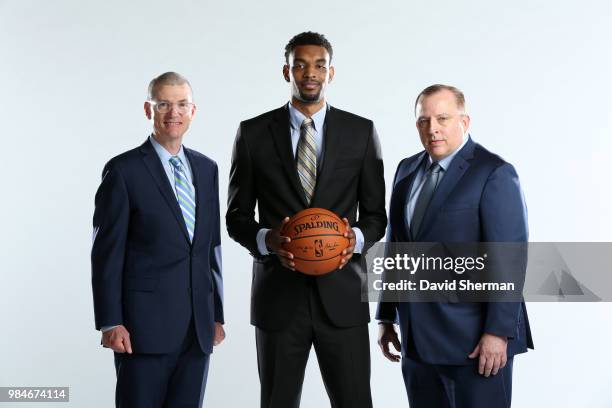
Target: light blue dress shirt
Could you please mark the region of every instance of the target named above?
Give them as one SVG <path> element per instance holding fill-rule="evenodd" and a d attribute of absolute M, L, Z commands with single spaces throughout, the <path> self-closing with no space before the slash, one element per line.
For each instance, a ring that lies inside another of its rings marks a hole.
<path fill-rule="evenodd" d="M 310 117 L 313 121 L 314 133 L 317 155 L 317 167 L 319 170 L 324 151 L 325 119 L 328 108 L 326 103 L 322 108 Z M 301 133 L 301 126 L 303 122 L 307 117 L 290 103 L 288 105 L 289 110 L 290 122 L 291 140 L 293 153 L 295 158 L 298 143 Z M 258 249 L 262 255 L 266 255 L 270 254 L 265 243 L 265 236 L 270 229 L 263 228 L 258 231 L 256 238 Z M 359 228 L 353 228 L 356 242 L 354 253 L 361 253 L 364 243 L 364 239 L 363 234 Z"/>
<path fill-rule="evenodd" d="M 411 219 L 416 205 L 416 202 L 424 184 L 426 171 L 427 171 L 433 162 L 431 156 L 427 156 L 429 157 L 419 169 L 415 177 L 406 206 L 406 210 L 405 212 L 407 220 L 407 225 L 410 226 Z M 467 142 L 469 138 L 469 134 L 465 133 L 463 136 L 462 144 L 449 155 L 438 162 L 441 168 L 438 181 L 438 186 L 441 181 L 457 153 L 460 151 Z"/>
<path fill-rule="evenodd" d="M 149 139 L 155 150 L 159 158 L 177 199 L 178 200 L 175 184 L 174 170 L 172 164 L 170 163 L 170 159 L 173 155 L 168 152 L 162 145 L 157 142 L 157 141 L 152 134 Z M 191 167 L 189 162 L 184 152 L 182 144 L 179 151 L 176 155 L 180 160 L 182 162 L 186 177 L 189 183 L 189 187 L 195 192 Z M 194 195 L 194 201 L 196 198 L 194 193 Z"/>
<path fill-rule="evenodd" d="M 321 168 L 320 163 L 323 156 L 323 139 L 325 131 L 324 126 L 327 109 L 327 103 L 324 107 L 310 117 L 313 121 L 314 135 L 317 157 L 317 169 Z M 289 110 L 291 134 L 292 150 L 295 158 L 297 150 L 297 146 L 301 135 L 301 128 L 303 121 L 307 119 L 305 115 L 294 107 L 290 102 L 289 104 Z"/>

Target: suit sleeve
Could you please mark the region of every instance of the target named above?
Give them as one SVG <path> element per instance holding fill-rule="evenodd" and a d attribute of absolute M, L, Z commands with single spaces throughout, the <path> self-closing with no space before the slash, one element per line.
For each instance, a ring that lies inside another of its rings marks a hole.
<path fill-rule="evenodd" d="M 98 330 L 105 326 L 119 325 L 123 323 L 122 310 L 122 277 L 124 265 L 125 250 L 129 221 L 129 198 L 124 179 L 116 166 L 109 162 L 103 170 L 102 182 L 97 191 L 95 198 L 95 207 L 93 219 L 93 242 L 91 254 L 92 272 L 92 284 L 94 305 L 95 325 Z"/>
<path fill-rule="evenodd" d="M 370 122 L 370 132 L 363 165 L 361 169 L 358 192 L 359 218 L 355 226 L 359 228 L 363 234 L 365 243 L 362 253 L 366 252 L 368 243 L 371 244 L 380 240 L 384 235 L 387 224 L 387 218 L 385 210 L 385 188 L 383 163 L 381 149 L 377 133 L 372 122 Z"/>
<path fill-rule="evenodd" d="M 254 211 L 256 203 L 256 192 L 255 188 L 253 163 L 244 133 L 244 124 L 241 124 L 237 133 L 233 150 L 228 191 L 228 207 L 226 215 L 226 225 L 230 237 L 248 249 L 253 256 L 257 257 L 261 257 L 257 244 L 256 236 L 258 231 L 262 228 L 258 222 L 254 219 Z"/>
<path fill-rule="evenodd" d="M 528 242 L 527 212 L 517 173 L 512 165 L 506 163 L 496 168 L 489 177 L 485 186 L 481 200 L 480 212 L 482 233 L 484 242 Z M 518 321 L 522 307 L 520 302 L 492 302 L 487 304 L 487 311 L 484 332 L 515 339 L 517 333 Z M 526 257 L 519 254 L 518 258 L 504 253 L 502 259 L 514 259 L 511 266 L 506 264 L 501 267 L 506 270 L 514 268 L 513 275 L 513 280 L 520 280 L 521 288 L 524 277 Z M 515 251 L 511 247 L 507 250 Z"/>
<path fill-rule="evenodd" d="M 388 322 L 399 323 L 397 310 L 398 302 L 386 301 L 379 301 L 377 306 L 376 319 L 382 322 Z M 388 244 L 393 241 L 393 235 L 391 221 L 391 208 L 389 208 L 389 222 L 386 229 L 385 244 L 386 247 L 383 255 L 386 257 L 390 256 Z M 389 276 L 388 272 L 385 272 L 382 277 L 384 282 L 396 282 L 398 278 L 395 276 Z M 392 185 L 394 189 L 400 169 L 406 159 L 403 159 L 398 165 L 394 177 Z M 382 299 L 382 292 L 380 296 Z"/>
<path fill-rule="evenodd" d="M 211 244 L 211 251 L 209 258 L 211 263 L 210 268 L 212 274 L 214 289 L 214 321 L 224 324 L 223 295 L 222 264 L 221 237 L 220 236 L 220 216 L 219 193 L 218 170 L 217 164 L 214 167 L 214 189 L 216 209 L 214 215 L 213 237 Z"/>

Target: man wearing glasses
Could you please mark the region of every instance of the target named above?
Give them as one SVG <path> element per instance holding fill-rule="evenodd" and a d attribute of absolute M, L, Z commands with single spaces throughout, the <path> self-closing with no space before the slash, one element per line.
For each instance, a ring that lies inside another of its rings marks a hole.
<path fill-rule="evenodd" d="M 142 145 L 110 160 L 104 167 L 101 184 L 96 194 L 93 222 L 92 281 L 96 330 L 102 330 L 102 346 L 113 349 L 117 374 L 116 407 L 198 407 L 202 405 L 211 349 L 224 339 L 218 187 L 218 170 L 215 162 L 203 155 L 182 145 L 183 136 L 187 131 L 196 111 L 189 82 L 177 73 L 167 72 L 152 80 L 144 107 L 146 116 L 153 123 L 153 132 Z"/>

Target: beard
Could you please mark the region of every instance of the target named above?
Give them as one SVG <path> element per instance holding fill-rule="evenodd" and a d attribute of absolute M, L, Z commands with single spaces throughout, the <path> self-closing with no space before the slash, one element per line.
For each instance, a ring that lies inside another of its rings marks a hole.
<path fill-rule="evenodd" d="M 324 95 L 324 90 L 323 86 L 320 86 L 318 91 L 314 94 L 310 94 L 303 91 L 294 83 L 293 86 L 293 97 L 304 103 L 315 103 L 319 102 L 323 99 Z"/>

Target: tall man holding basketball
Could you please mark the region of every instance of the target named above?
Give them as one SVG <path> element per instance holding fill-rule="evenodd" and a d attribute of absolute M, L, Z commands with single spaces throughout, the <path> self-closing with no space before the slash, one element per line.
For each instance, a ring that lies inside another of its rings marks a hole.
<path fill-rule="evenodd" d="M 334 77 L 331 45 L 322 34 L 305 32 L 292 37 L 285 49 L 284 79 L 291 85 L 291 101 L 282 107 L 242 122 L 239 127 L 233 152 L 226 219 L 229 235 L 249 250 L 254 259 L 251 307 L 251 323 L 256 326 L 256 337 L 262 408 L 291 408 L 299 406 L 303 378 L 311 346 L 315 349 L 324 383 L 333 408 L 372 407 L 369 381 L 370 365 L 368 330 L 369 314 L 368 303 L 361 302 L 361 276 L 366 271 L 360 255 L 365 242 L 376 242 L 383 236 L 386 225 L 383 166 L 378 138 L 372 121 L 332 107 L 325 102 L 325 87 Z M 341 268 L 320 277 L 307 276 L 295 270 L 292 254 L 282 249 L 281 244 L 288 239 L 279 232 L 289 216 L 309 207 L 325 208 L 346 219 L 350 244 L 343 254 Z M 258 220 L 253 214 L 257 204 Z"/>

